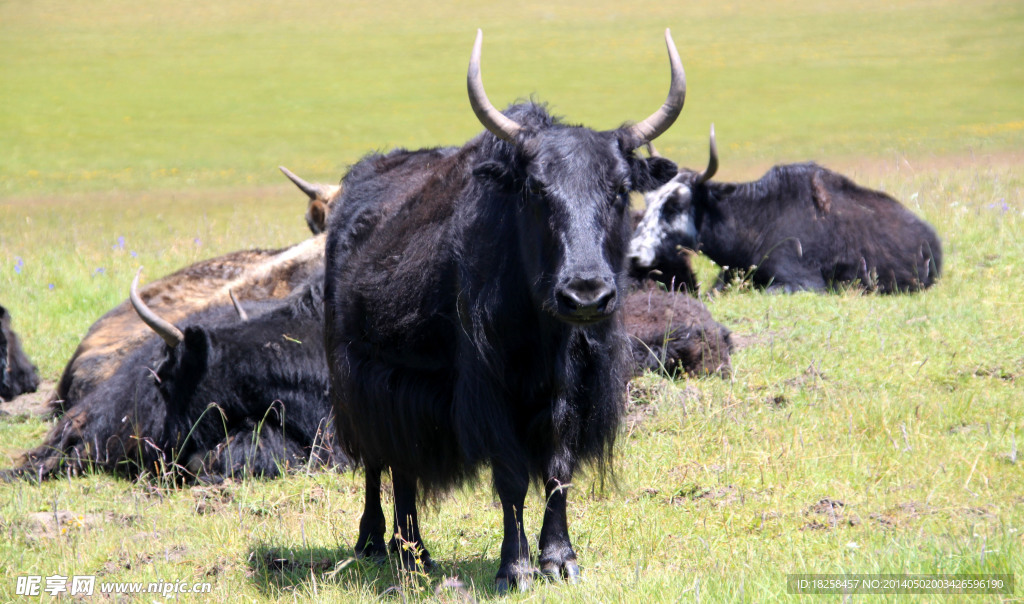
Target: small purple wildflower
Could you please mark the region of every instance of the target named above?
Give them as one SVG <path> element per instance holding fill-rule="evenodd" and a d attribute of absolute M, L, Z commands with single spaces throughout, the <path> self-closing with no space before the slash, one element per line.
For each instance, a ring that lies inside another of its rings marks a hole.
<path fill-rule="evenodd" d="M 23 258 L 19 256 L 15 256 L 16 260 L 15 267 L 14 265 L 14 270 L 16 274 L 21 274 L 24 266 L 24 262 Z"/>
<path fill-rule="evenodd" d="M 48 289 L 51 290 L 51 291 L 55 289 L 55 284 L 53 283 L 49 283 L 48 285 Z"/>
<path fill-rule="evenodd" d="M 1008 204 L 1006 203 L 1005 198 L 1001 198 L 998 203 L 992 203 L 985 206 L 993 210 L 998 209 L 1001 214 L 1005 214 L 1010 208 Z"/>
<path fill-rule="evenodd" d="M 103 267 L 98 267 L 93 271 L 93 275 L 101 274 L 105 274 L 105 268 Z"/>
<path fill-rule="evenodd" d="M 138 255 L 136 251 L 132 250 L 134 251 L 130 251 L 130 256 L 133 258 L 137 258 Z"/>
<path fill-rule="evenodd" d="M 194 237 L 193 243 L 196 245 L 201 245 L 201 241 L 200 238 L 196 237 L 195 239 Z"/>
<path fill-rule="evenodd" d="M 117 250 L 123 250 L 125 247 L 125 239 L 122 235 L 117 238 L 117 242 L 113 247 L 112 245 L 112 249 Z"/>

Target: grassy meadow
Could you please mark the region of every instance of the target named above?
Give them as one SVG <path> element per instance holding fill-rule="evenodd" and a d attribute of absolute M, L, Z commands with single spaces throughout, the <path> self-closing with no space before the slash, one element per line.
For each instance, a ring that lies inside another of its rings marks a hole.
<path fill-rule="evenodd" d="M 634 381 L 612 482 L 581 473 L 570 497 L 570 527 L 585 579 L 579 586 L 542 584 L 507 601 L 789 601 L 787 573 L 1016 573 L 1015 599 L 1024 598 L 1024 208 L 1024 5 L 1015 1 L 815 2 L 565 3 L 277 2 L 193 3 L 29 0 L 0 3 L 0 296 L 40 373 L 52 383 L 92 321 L 122 300 L 139 265 L 151 280 L 200 259 L 243 248 L 283 246 L 306 238 L 305 197 L 276 171 L 283 164 L 308 180 L 332 183 L 369 150 L 460 144 L 481 130 L 466 101 L 465 72 L 476 27 L 484 29 L 483 70 L 489 96 L 497 106 L 534 94 L 568 119 L 602 129 L 645 117 L 663 102 L 669 80 L 662 31 L 670 26 L 688 75 L 687 104 L 677 124 L 657 141 L 660 153 L 695 168 L 706 162 L 708 125 L 717 125 L 722 180 L 752 180 L 774 163 L 813 159 L 893 195 L 936 228 L 944 242 L 944 276 L 932 290 L 909 296 L 765 294 L 738 287 L 704 300 L 737 341 L 732 379 L 672 379 L 650 374 Z M 424 514 L 425 539 L 439 568 L 427 576 L 351 559 L 362 502 L 362 474 L 292 474 L 284 479 L 181 488 L 155 480 L 134 483 L 98 474 L 42 484 L 0 483 L 0 601 L 14 600 L 18 575 L 97 575 L 97 581 L 211 582 L 211 594 L 178 598 L 217 601 L 491 601 L 501 535 L 501 513 L 487 484 L 457 492 Z M 0 468 L 41 439 L 50 423 L 33 415 L 0 414 Z M 526 530 L 535 544 L 544 500 L 531 491 Z M 716 269 L 700 260 L 703 289 L 709 291 Z"/>

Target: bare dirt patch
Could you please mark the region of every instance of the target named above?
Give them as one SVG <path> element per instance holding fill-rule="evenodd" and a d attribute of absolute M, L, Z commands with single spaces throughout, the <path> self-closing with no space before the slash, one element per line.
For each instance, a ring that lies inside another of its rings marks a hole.
<path fill-rule="evenodd" d="M 29 536 L 38 539 L 52 539 L 79 531 L 100 527 L 106 527 L 112 524 L 123 526 L 133 523 L 134 518 L 129 516 L 120 516 L 111 512 L 103 513 L 81 513 L 64 510 L 53 512 L 40 512 L 29 514 L 26 518 Z"/>
<path fill-rule="evenodd" d="M 44 381 L 39 386 L 36 392 L 23 394 L 8 402 L 0 402 L 0 417 L 5 415 L 14 416 L 44 417 L 50 414 L 48 403 L 55 389 L 57 383 L 53 381 Z"/>
<path fill-rule="evenodd" d="M 203 515 L 217 512 L 229 505 L 234 501 L 234 497 L 233 492 L 229 485 L 223 483 L 207 486 L 195 486 L 190 489 L 192 495 L 195 502 L 194 507 L 195 514 Z"/>
<path fill-rule="evenodd" d="M 849 513 L 846 503 L 840 500 L 827 497 L 821 499 L 816 503 L 808 507 L 804 514 L 809 520 L 800 530 L 829 530 L 844 526 L 858 526 L 861 522 L 859 515 Z"/>

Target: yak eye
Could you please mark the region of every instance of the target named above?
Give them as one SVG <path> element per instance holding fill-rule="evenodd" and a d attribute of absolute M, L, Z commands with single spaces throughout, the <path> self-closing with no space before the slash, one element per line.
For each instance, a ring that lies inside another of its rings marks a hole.
<path fill-rule="evenodd" d="M 545 190 L 543 183 L 537 180 L 533 179 L 529 179 L 527 186 L 530 194 L 537 196 L 544 196 Z"/>

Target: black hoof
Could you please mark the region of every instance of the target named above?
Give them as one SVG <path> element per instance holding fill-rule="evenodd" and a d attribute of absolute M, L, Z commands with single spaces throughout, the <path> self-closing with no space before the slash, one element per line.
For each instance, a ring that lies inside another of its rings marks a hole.
<path fill-rule="evenodd" d="M 376 561 L 381 561 L 387 558 L 387 550 L 383 543 L 383 539 L 378 539 L 370 538 L 357 543 L 355 549 L 355 557 L 361 559 L 368 559 Z"/>
<path fill-rule="evenodd" d="M 520 592 L 526 592 L 532 589 L 534 579 L 537 573 L 536 569 L 526 566 L 499 573 L 495 580 L 496 590 L 500 595 L 504 595 L 514 589 Z"/>
<path fill-rule="evenodd" d="M 580 578 L 580 570 L 578 564 L 573 560 L 569 560 L 562 563 L 551 561 L 542 564 L 541 569 L 542 574 L 548 579 L 557 582 L 564 580 L 571 584 L 575 584 L 579 582 Z"/>

